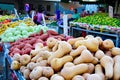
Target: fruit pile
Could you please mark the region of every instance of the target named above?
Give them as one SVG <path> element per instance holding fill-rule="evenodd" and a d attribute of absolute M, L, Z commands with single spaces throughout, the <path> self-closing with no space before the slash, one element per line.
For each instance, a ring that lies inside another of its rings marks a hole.
<path fill-rule="evenodd" d="M 19 24 L 16 20 L 16 22 L 7 23 L 5 24 L 1 24 L 0 31 L 0 36 L 7 28 L 11 27 L 12 28 L 19 25 Z"/>
<path fill-rule="evenodd" d="M 1 22 L 0 23 L 1 24 L 6 24 L 11 22 L 11 20 L 9 19 L 7 19 Z"/>
<path fill-rule="evenodd" d="M 34 26 L 35 25 L 33 21 L 32 23 L 29 19 L 24 19 L 26 20 L 22 20 L 13 22 L 2 24 L 1 23 L 0 30 L 0 35 L 8 28 L 13 28 L 17 26 L 21 23 L 24 23 L 28 26 Z"/>
<path fill-rule="evenodd" d="M 110 18 L 107 14 L 103 13 L 97 13 L 91 16 L 88 16 L 81 18 L 77 20 L 75 20 L 75 22 L 88 23 L 86 24 L 95 25 L 105 25 L 115 27 L 120 27 L 120 20 L 119 20 L 115 18 Z"/>
<path fill-rule="evenodd" d="M 14 16 L 12 15 L 9 16 L 7 15 L 3 16 L 0 16 L 0 22 L 4 22 L 7 18 L 9 20 L 13 19 Z"/>
<path fill-rule="evenodd" d="M 43 29 L 45 33 L 48 28 L 41 25 L 36 26 L 32 26 L 28 27 L 26 24 L 22 23 L 20 24 L 18 24 L 20 25 L 13 28 L 9 28 L 0 36 L 2 41 L 5 42 L 13 42 L 21 38 L 27 38 L 30 34 L 39 32 L 42 28 Z"/>
<path fill-rule="evenodd" d="M 33 50 L 31 50 L 29 54 L 26 54 L 20 55 L 19 52 L 14 53 L 13 57 L 13 61 L 11 65 L 11 69 L 16 70 L 20 70 L 26 80 L 79 80 L 109 80 L 107 79 L 116 80 L 120 80 L 120 48 L 115 47 L 113 41 L 109 39 L 103 40 L 99 37 L 87 36 L 85 38 L 81 37 L 75 38 L 70 38 L 66 41 L 67 40 L 63 41 L 58 39 L 55 39 L 54 35 L 51 35 L 54 37 L 50 37 L 45 40 L 46 44 L 45 46 L 42 42 L 40 42 L 35 44 L 35 46 Z M 49 35 L 51 33 L 50 31 Z"/>

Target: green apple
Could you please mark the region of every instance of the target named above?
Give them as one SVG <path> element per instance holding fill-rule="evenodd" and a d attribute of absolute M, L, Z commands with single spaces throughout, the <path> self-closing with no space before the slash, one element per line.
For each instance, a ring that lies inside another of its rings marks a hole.
<path fill-rule="evenodd" d="M 18 30 L 14 32 L 15 37 L 16 36 L 21 34 L 22 33 Z"/>
<path fill-rule="evenodd" d="M 29 33 L 25 30 L 23 30 L 22 33 L 22 35 L 25 35 Z"/>
<path fill-rule="evenodd" d="M 14 39 L 13 37 L 9 37 L 8 39 L 11 43 L 12 41 L 13 43 Z"/>
<path fill-rule="evenodd" d="M 7 37 L 11 37 L 13 35 L 10 31 L 8 34 L 7 32 L 5 36 Z"/>

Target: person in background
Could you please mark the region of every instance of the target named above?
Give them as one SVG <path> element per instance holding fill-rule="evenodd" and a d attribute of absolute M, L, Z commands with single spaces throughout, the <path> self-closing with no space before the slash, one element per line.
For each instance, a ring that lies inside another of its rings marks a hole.
<path fill-rule="evenodd" d="M 32 19 L 32 17 L 33 12 L 35 16 L 36 13 L 35 8 L 32 8 L 30 12 L 30 16 Z"/>
<path fill-rule="evenodd" d="M 68 26 L 70 22 L 71 21 L 75 20 L 79 18 L 80 18 L 80 16 L 78 12 L 77 13 L 77 9 L 72 10 L 74 11 L 74 15 L 73 13 L 72 16 L 69 20 L 68 18 Z"/>
<path fill-rule="evenodd" d="M 37 25 L 41 24 L 43 12 L 44 12 L 44 7 L 39 7 L 38 10 L 37 15 L 36 13 L 37 18 L 36 23 Z"/>
<path fill-rule="evenodd" d="M 39 12 L 36 12 L 33 18 L 34 23 L 38 24 L 37 23 L 37 13 Z"/>
<path fill-rule="evenodd" d="M 82 11 L 80 15 L 81 17 L 85 17 L 86 16 L 86 12 L 85 9 L 82 9 Z"/>
<path fill-rule="evenodd" d="M 27 17 L 31 17 L 29 15 L 30 11 L 30 7 L 29 4 L 25 4 L 25 8 L 24 6 L 25 12 Z"/>
<path fill-rule="evenodd" d="M 92 11 L 91 15 L 94 15 L 94 11 Z"/>
<path fill-rule="evenodd" d="M 0 7 L 0 15 L 3 15 L 3 11 Z"/>
<path fill-rule="evenodd" d="M 87 11 L 86 16 L 89 16 L 90 15 L 90 11 Z"/>
<path fill-rule="evenodd" d="M 79 18 L 80 16 L 77 10 L 78 9 L 74 9 L 74 14 L 72 16 L 73 21 L 74 20 Z"/>
<path fill-rule="evenodd" d="M 60 20 L 60 10 L 56 10 L 56 19 L 57 21 Z"/>
<path fill-rule="evenodd" d="M 42 18 L 42 12 L 43 11 L 39 10 L 36 15 L 37 17 L 36 23 L 37 25 L 41 24 Z"/>

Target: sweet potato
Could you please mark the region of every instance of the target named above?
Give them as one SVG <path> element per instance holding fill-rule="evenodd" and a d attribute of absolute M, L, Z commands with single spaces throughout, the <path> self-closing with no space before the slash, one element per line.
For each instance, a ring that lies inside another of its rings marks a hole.
<path fill-rule="evenodd" d="M 47 34 L 42 34 L 39 38 L 44 41 L 50 36 Z"/>
<path fill-rule="evenodd" d="M 58 35 L 58 33 L 52 30 L 47 30 L 47 33 L 51 35 Z"/>

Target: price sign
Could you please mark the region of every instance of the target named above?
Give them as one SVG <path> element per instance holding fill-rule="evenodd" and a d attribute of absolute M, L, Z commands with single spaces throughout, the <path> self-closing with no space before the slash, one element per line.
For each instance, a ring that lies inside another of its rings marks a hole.
<path fill-rule="evenodd" d="M 109 17 L 112 17 L 113 19 L 113 7 L 111 6 L 109 6 Z"/>

